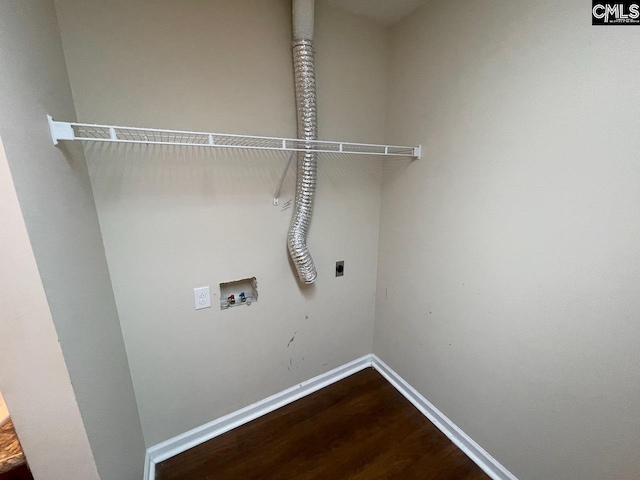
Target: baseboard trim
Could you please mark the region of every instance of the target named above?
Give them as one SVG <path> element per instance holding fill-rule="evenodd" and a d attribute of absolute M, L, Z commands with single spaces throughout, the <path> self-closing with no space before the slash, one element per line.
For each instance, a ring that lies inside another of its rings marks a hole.
<path fill-rule="evenodd" d="M 372 356 L 369 354 L 313 378 L 244 408 L 170 439 L 147 449 L 145 459 L 144 480 L 155 480 L 155 470 L 156 464 L 174 456 L 262 416 L 267 414 L 364 369 L 372 366 Z"/>
<path fill-rule="evenodd" d="M 145 459 L 144 480 L 155 480 L 156 464 L 282 407 L 366 368 L 373 367 L 490 477 L 494 480 L 519 480 L 481 447 L 375 354 L 369 354 L 246 407 L 147 449 Z"/>
<path fill-rule="evenodd" d="M 145 456 L 144 467 L 143 480 L 155 480 L 155 463 L 151 459 L 149 449 L 147 449 Z"/>
<path fill-rule="evenodd" d="M 439 410 L 376 355 L 372 353 L 372 366 L 441 431 L 472 460 L 489 476 L 494 480 L 516 480 L 518 479 L 481 447 Z"/>

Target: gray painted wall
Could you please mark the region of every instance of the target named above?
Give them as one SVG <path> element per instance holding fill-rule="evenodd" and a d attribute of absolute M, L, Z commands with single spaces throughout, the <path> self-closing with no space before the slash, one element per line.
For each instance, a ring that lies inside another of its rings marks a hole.
<path fill-rule="evenodd" d="M 185 148 L 90 145 L 86 153 L 147 445 L 156 444 L 368 353 L 372 349 L 381 175 L 380 158 L 320 156 L 317 201 L 308 242 L 319 272 L 318 284 L 300 288 L 287 256 L 286 237 L 292 210 L 285 205 L 294 196 L 293 170 L 284 184 L 279 208 L 271 202 L 288 157 L 280 153 Z M 56 5 L 76 108 L 82 121 L 196 130 L 295 136 L 295 111 L 291 49 L 291 0 L 140 1 L 59 0 Z M 320 136 L 355 141 L 376 141 L 384 136 L 388 34 L 387 30 L 328 6 L 318 6 L 316 22 L 317 74 Z M 220 311 L 218 283 L 257 276 L 259 301 L 251 306 Z M 213 309 L 194 311 L 193 287 L 210 285 Z M 346 261 L 346 276 L 334 278 L 336 260 Z"/>
<path fill-rule="evenodd" d="M 640 200 L 637 126 L 640 28 L 591 28 L 585 2 L 434 1 L 394 29 L 386 125 L 389 143 L 424 144 L 424 158 L 418 162 L 387 161 L 383 185 L 374 351 L 521 479 L 635 479 L 639 470 L 638 345 Z M 325 162 L 311 244 L 324 271 L 316 289 L 299 292 L 283 256 L 288 215 L 268 205 L 283 159 L 267 157 L 257 171 L 254 157 L 149 155 L 96 148 L 88 151 L 141 407 L 148 444 L 153 444 L 367 352 L 371 341 L 370 281 L 375 275 L 375 238 L 379 173 L 374 164 Z M 1 3 L 0 127 L 35 254 L 91 444 L 103 480 L 139 478 L 144 450 L 86 167 L 80 149 L 58 151 L 50 146 L 43 114 L 75 118 L 51 1 Z M 84 120 L 180 127 L 188 120 L 196 128 L 291 135 L 293 115 L 288 52 L 288 2 L 230 4 L 226 18 L 194 2 L 176 12 L 174 2 L 156 2 L 157 10 L 145 11 L 128 2 L 113 4 L 64 0 L 60 4 L 75 92 Z M 383 126 L 386 80 L 386 33 L 350 17 L 320 8 L 318 30 L 318 77 L 324 135 L 375 142 Z M 190 287 L 237 278 L 238 271 L 264 279 L 258 305 L 229 312 L 193 312 Z M 220 218 L 238 205 L 259 219 L 255 225 L 222 230 L 214 223 L 192 235 L 200 218 Z M 338 255 L 359 268 L 342 284 L 331 283 L 332 264 Z M 161 51 L 153 62 L 145 54 L 163 40 L 180 55 L 168 56 L 183 63 L 169 72 Z M 227 247 L 247 233 L 246 256 L 230 260 Z M 150 45 L 135 41 L 140 18 L 148 20 Z M 233 19 L 253 25 L 234 42 Z M 179 46 L 181 39 L 203 48 L 199 55 Z M 355 66 L 352 48 L 361 49 L 367 61 Z M 356 304 L 344 300 L 344 290 L 360 293 Z M 299 330 L 295 351 L 285 348 L 292 334 Z M 345 240 L 329 232 L 336 224 L 346 231 Z M 201 63 L 208 55 L 217 60 L 210 70 Z M 248 65 L 257 65 L 268 74 L 258 77 Z M 358 107 L 370 108 L 363 117 L 353 116 Z M 241 60 L 232 47 L 254 57 Z M 220 176 L 221 167 L 242 169 Z M 108 40 L 126 42 L 119 51 Z M 291 303 L 282 307 L 282 291 Z M 259 237 L 261 249 L 250 250 Z"/>
<path fill-rule="evenodd" d="M 584 1 L 434 1 L 394 29 L 386 139 L 392 143 L 423 143 L 423 159 L 413 163 L 388 161 L 383 188 L 376 325 L 374 351 L 521 480 L 633 480 L 640 471 L 640 348 L 640 294 L 640 160 L 640 115 L 640 27 L 591 27 L 590 4 Z"/>
<path fill-rule="evenodd" d="M 56 332 L 31 246 L 2 143 L 0 138 L 0 219 L 2 227 L 0 238 L 0 310 L 0 384 L 32 473 L 36 480 L 67 480 L 72 479 L 99 480 L 97 469 Z"/>
<path fill-rule="evenodd" d="M 0 131 L 34 254 L 88 437 L 102 480 L 132 480 L 141 478 L 144 455 L 144 444 L 126 356 L 85 159 L 80 148 L 55 148 L 50 141 L 46 119 L 47 112 L 60 119 L 73 120 L 75 114 L 53 2 L 49 0 L 3 0 L 0 6 Z"/>

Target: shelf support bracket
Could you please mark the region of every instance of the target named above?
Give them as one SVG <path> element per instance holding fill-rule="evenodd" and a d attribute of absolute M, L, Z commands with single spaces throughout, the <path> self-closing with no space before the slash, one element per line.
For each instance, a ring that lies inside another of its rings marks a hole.
<path fill-rule="evenodd" d="M 75 140 L 75 134 L 71 124 L 67 122 L 54 121 L 50 115 L 47 115 L 47 118 L 52 139 L 54 145 L 58 145 L 60 140 Z"/>
<path fill-rule="evenodd" d="M 288 171 L 296 155 L 296 152 L 291 152 L 287 163 L 282 175 L 278 186 L 273 199 L 273 205 L 278 207 L 279 203 L 279 198 L 282 187 Z"/>

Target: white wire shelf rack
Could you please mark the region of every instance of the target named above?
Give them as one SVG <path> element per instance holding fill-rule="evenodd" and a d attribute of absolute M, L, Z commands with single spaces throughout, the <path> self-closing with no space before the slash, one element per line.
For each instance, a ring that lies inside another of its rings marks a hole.
<path fill-rule="evenodd" d="M 49 115 L 48 120 L 54 146 L 60 141 L 87 141 L 121 143 L 160 145 L 172 145 L 223 148 L 288 151 L 308 151 L 320 153 L 349 154 L 403 157 L 421 158 L 421 146 L 403 146 L 316 140 L 245 135 L 159 129 L 103 125 L 56 121 Z"/>

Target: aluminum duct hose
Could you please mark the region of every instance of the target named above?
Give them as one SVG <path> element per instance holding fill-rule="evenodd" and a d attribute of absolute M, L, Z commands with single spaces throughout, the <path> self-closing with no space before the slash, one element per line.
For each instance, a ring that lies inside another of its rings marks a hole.
<path fill-rule="evenodd" d="M 303 284 L 310 284 L 314 282 L 317 276 L 315 265 L 306 244 L 306 239 L 312 215 L 317 177 L 317 154 L 313 152 L 297 152 L 297 173 L 295 202 L 288 237 L 288 250 L 295 266 L 300 280 Z M 317 140 L 317 119 L 315 69 L 313 43 L 311 39 L 293 39 L 293 51 L 298 138 L 306 140 Z"/>

